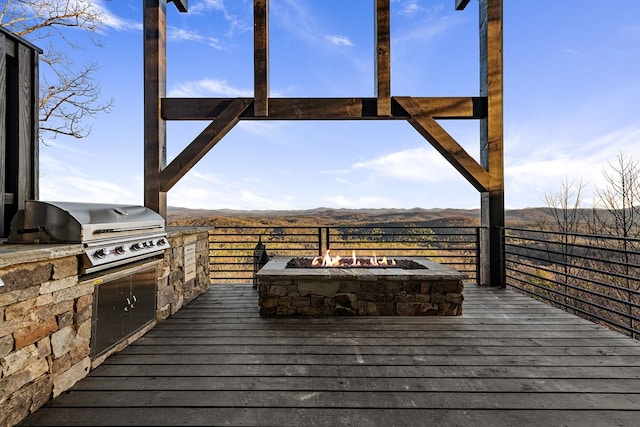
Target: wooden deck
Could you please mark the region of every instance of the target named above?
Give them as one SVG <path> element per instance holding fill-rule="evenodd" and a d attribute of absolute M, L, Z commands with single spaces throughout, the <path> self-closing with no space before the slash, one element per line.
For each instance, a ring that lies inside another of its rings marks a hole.
<path fill-rule="evenodd" d="M 260 318 L 255 291 L 249 286 L 216 286 L 166 321 L 128 348 L 110 358 L 67 393 L 50 402 L 26 420 L 22 425 L 320 425 L 557 426 L 636 426 L 640 421 L 640 343 L 512 291 L 467 286 L 463 317 L 412 317 Z"/>

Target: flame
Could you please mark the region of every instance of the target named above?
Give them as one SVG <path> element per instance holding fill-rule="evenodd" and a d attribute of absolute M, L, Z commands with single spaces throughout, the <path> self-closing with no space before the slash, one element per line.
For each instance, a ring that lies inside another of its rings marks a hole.
<path fill-rule="evenodd" d="M 313 258 L 312 262 L 312 266 L 329 267 L 336 267 L 341 265 L 356 266 L 362 266 L 362 262 L 356 257 L 356 251 L 352 250 L 351 261 L 345 260 L 339 255 L 331 256 L 330 249 L 327 249 L 324 255 Z M 373 266 L 393 266 L 397 264 L 394 259 L 387 260 L 386 255 L 379 259 L 374 252 L 372 257 L 368 261 L 369 264 Z"/>
<path fill-rule="evenodd" d="M 315 257 L 312 261 L 312 265 L 315 266 L 320 265 L 323 267 L 332 267 L 339 266 L 342 258 L 338 255 L 333 258 L 330 254 L 330 249 L 327 249 L 326 253 L 325 253 L 324 257 L 319 257 L 321 256 Z"/>

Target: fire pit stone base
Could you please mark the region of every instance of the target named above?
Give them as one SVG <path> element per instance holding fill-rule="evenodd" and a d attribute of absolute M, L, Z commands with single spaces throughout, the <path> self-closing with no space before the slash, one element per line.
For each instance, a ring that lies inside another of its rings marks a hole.
<path fill-rule="evenodd" d="M 468 276 L 440 264 L 424 259 L 410 258 L 415 261 L 425 265 L 428 269 L 405 270 L 397 268 L 284 268 L 291 258 L 277 257 L 267 263 L 257 274 L 260 314 L 264 316 L 290 316 L 294 315 L 315 316 L 351 315 L 370 316 L 380 315 L 417 316 L 430 315 L 453 316 L 462 314 L 463 292 L 463 280 Z"/>

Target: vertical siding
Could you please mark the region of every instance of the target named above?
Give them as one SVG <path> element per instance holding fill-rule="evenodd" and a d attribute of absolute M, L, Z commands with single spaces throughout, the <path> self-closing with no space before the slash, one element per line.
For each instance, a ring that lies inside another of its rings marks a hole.
<path fill-rule="evenodd" d="M 24 208 L 25 200 L 39 198 L 38 162 L 39 154 L 38 140 L 39 94 L 39 71 L 38 67 L 39 49 L 5 30 L 0 30 L 0 164 L 2 173 L 0 173 L 0 237 L 6 237 L 9 232 L 9 222 L 18 209 Z"/>
<path fill-rule="evenodd" d="M 6 64 L 7 46 L 8 42 L 7 38 L 4 34 L 0 33 L 0 171 L 3 171 L 0 174 L 0 231 L 4 231 L 5 217 L 5 184 L 6 144 L 6 120 L 4 120 L 6 113 L 6 103 L 7 99 L 6 94 L 6 79 L 7 75 Z M 4 237 L 4 232 L 0 236 L 0 237 Z"/>

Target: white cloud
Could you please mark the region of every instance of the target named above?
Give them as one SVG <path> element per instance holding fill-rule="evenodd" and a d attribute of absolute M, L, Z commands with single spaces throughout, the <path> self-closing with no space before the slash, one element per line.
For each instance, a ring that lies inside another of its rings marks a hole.
<path fill-rule="evenodd" d="M 40 185 L 40 199 L 55 201 L 69 201 L 103 203 L 123 203 L 140 204 L 142 200 L 142 185 L 138 186 L 139 191 L 135 191 L 131 185 L 124 186 L 116 183 L 111 180 L 105 181 L 83 172 L 72 165 L 56 160 L 48 155 L 40 156 L 40 170 L 41 174 Z M 131 182 L 138 181 L 134 178 L 130 178 Z"/>
<path fill-rule="evenodd" d="M 189 7 L 189 13 L 200 14 L 211 10 L 218 11 L 224 11 L 225 9 L 224 0 L 202 0 L 196 3 L 195 3 Z"/>
<path fill-rule="evenodd" d="M 179 207 L 197 207 L 205 209 L 262 209 L 285 210 L 295 208 L 290 202 L 294 199 L 287 195 L 280 194 L 276 197 L 269 195 L 264 189 L 259 187 L 260 181 L 249 179 L 252 188 L 234 180 L 224 180 L 212 174 L 192 170 L 178 183 L 171 190 L 168 195 L 168 205 Z"/>
<path fill-rule="evenodd" d="M 420 12 L 424 10 L 425 9 L 416 2 L 417 1 L 411 0 L 410 1 L 404 2 L 400 5 L 399 13 L 406 15 L 413 15 Z"/>
<path fill-rule="evenodd" d="M 350 47 L 354 46 L 354 45 L 349 38 L 345 36 L 335 35 L 327 35 L 329 36 L 325 36 L 325 40 L 329 41 L 331 44 L 339 46 L 346 46 Z"/>
<path fill-rule="evenodd" d="M 172 89 L 168 91 L 168 96 L 173 97 L 253 97 L 253 90 L 235 88 L 229 85 L 225 80 L 207 79 L 202 79 L 202 80 L 179 83 Z"/>
<path fill-rule="evenodd" d="M 614 161 L 621 152 L 635 160 L 640 160 L 640 148 L 637 143 L 640 139 L 640 123 L 635 123 L 629 126 L 583 141 L 566 141 L 547 146 L 538 146 L 526 156 L 518 155 L 518 157 L 509 156 L 505 157 L 505 178 L 507 203 L 507 207 L 520 207 L 542 205 L 544 195 L 559 191 L 562 180 L 566 178 L 586 185 L 583 199 L 586 206 L 590 206 L 593 188 L 603 188 L 606 184 L 602 173 L 609 163 Z M 521 145 L 531 147 L 536 146 L 534 140 L 520 141 Z"/>
<path fill-rule="evenodd" d="M 167 36 L 168 40 L 181 41 L 194 41 L 200 43 L 205 43 L 212 47 L 218 49 L 222 48 L 217 38 L 204 36 L 196 32 L 188 30 L 182 29 L 176 27 L 168 26 L 167 29 Z"/>
<path fill-rule="evenodd" d="M 248 4 L 246 1 L 242 2 L 234 0 L 228 5 L 222 0 L 204 0 L 189 6 L 189 15 L 204 15 L 208 13 L 221 12 L 225 20 L 229 25 L 227 32 L 227 36 L 231 36 L 238 31 L 242 32 L 252 30 L 252 9 L 244 6 Z M 235 13 L 230 10 L 234 7 L 241 7 L 241 13 Z"/>
<path fill-rule="evenodd" d="M 141 22 L 125 19 L 117 16 L 110 12 L 108 8 L 105 5 L 103 0 L 94 0 L 89 2 L 94 12 L 100 15 L 100 22 L 106 27 L 121 31 L 133 30 L 140 31 L 144 28 Z M 78 2 L 82 2 L 87 0 L 75 0 Z"/>
<path fill-rule="evenodd" d="M 384 176 L 406 181 L 419 182 L 429 182 L 433 183 L 440 182 L 456 177 L 458 174 L 448 162 L 434 149 L 430 147 L 403 150 L 371 160 L 359 162 L 353 165 L 353 169 L 367 169 Z"/>

